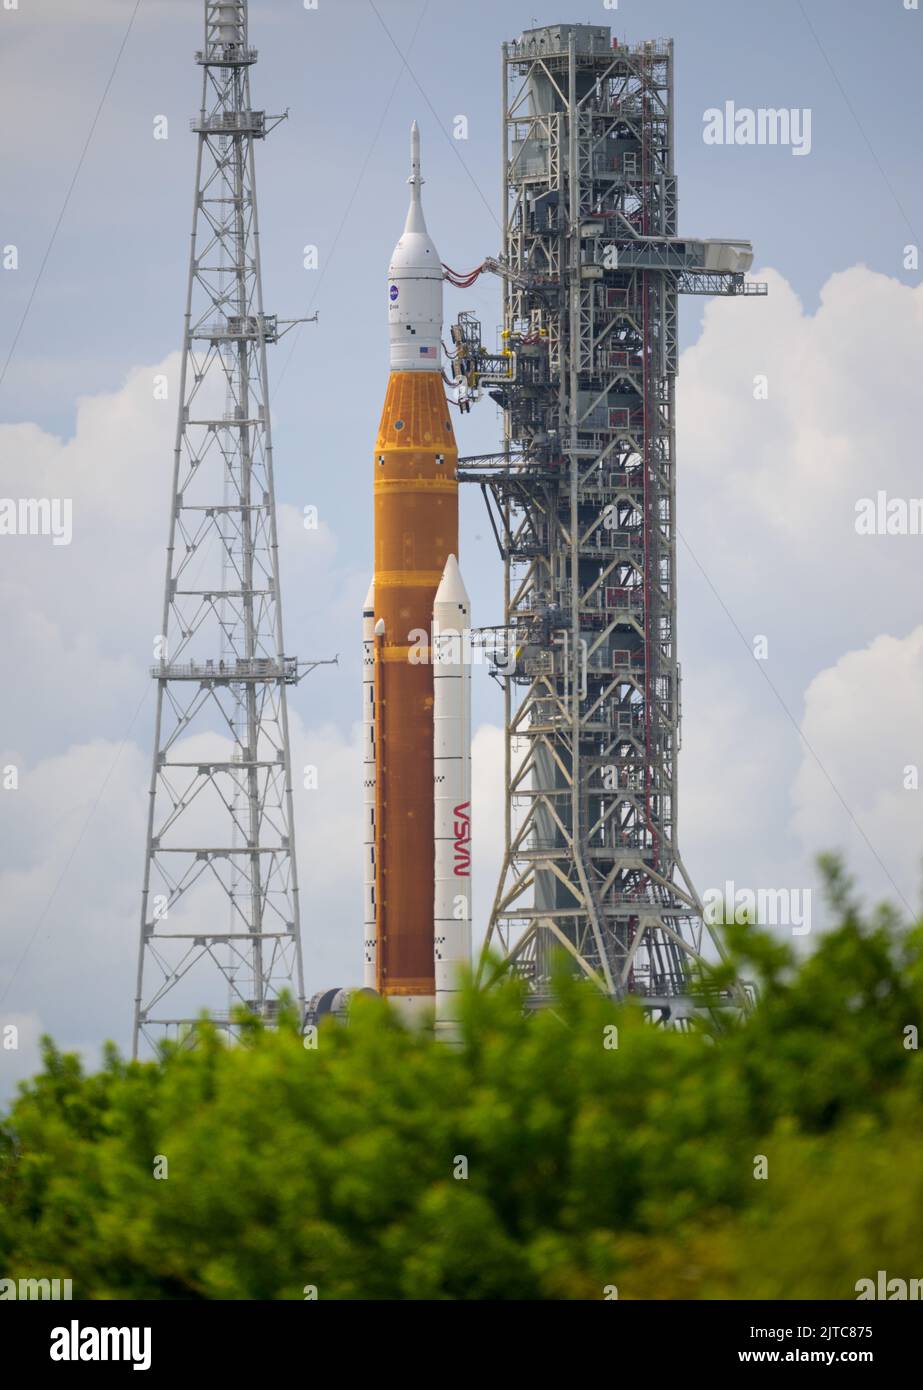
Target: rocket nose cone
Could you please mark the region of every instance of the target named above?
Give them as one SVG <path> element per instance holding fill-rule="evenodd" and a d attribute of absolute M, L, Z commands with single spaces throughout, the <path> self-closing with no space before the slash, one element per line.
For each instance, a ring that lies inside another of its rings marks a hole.
<path fill-rule="evenodd" d="M 411 200 L 404 229 L 405 233 L 412 232 L 426 233 L 426 226 L 422 211 L 421 190 L 423 182 L 421 170 L 420 135 L 416 120 L 411 126 L 410 173 L 407 181 L 411 188 Z"/>
<path fill-rule="evenodd" d="M 363 613 L 372 613 L 374 608 L 375 585 L 373 576 L 363 606 Z"/>
<path fill-rule="evenodd" d="M 461 604 L 468 608 L 470 601 L 461 574 L 457 560 L 454 554 L 450 554 L 447 559 L 441 580 L 436 592 L 434 603 L 446 603 Z"/>

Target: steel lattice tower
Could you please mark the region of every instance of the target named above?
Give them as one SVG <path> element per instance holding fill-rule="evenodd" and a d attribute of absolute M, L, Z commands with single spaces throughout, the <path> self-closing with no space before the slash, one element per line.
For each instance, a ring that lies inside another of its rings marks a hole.
<path fill-rule="evenodd" d="M 284 989 L 302 1013 L 304 1001 L 286 689 L 300 678 L 297 659 L 284 655 L 277 546 L 266 347 L 279 337 L 279 323 L 263 309 L 253 146 L 282 119 L 251 109 L 249 73 L 258 53 L 248 45 L 247 0 L 205 0 L 205 47 L 195 55 L 203 75 L 201 111 L 190 125 L 199 138 L 161 638 L 154 668 L 157 697 L 134 1027 L 134 1049 L 195 1024 L 203 1008 L 218 1025 L 233 1033 L 232 1010 L 238 1006 L 271 1021 Z"/>
<path fill-rule="evenodd" d="M 497 268 L 505 279 L 504 323 L 511 360 L 493 362 L 494 397 L 504 409 L 505 447 L 500 456 L 461 461 L 460 475 L 483 486 L 505 566 L 505 625 L 510 646 L 505 687 L 505 858 L 485 944 L 528 980 L 536 1003 L 548 992 L 551 953 L 565 949 L 588 977 L 613 998 L 634 993 L 658 1017 L 678 1019 L 690 1011 L 689 968 L 706 947 L 701 902 L 680 857 L 677 841 L 677 759 L 680 725 L 680 674 L 676 655 L 675 395 L 678 293 L 763 294 L 742 276 L 753 260 L 748 242 L 690 241 L 677 237 L 677 195 L 673 169 L 673 42 L 618 46 L 604 26 L 562 25 L 529 31 L 503 47 L 503 254 Z M 464 352 L 474 351 L 477 325 L 460 330 Z"/>

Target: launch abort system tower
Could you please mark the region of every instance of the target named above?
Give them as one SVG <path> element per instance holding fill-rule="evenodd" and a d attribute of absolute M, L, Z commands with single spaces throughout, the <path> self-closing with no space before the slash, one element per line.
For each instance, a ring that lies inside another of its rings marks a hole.
<path fill-rule="evenodd" d="M 677 840 L 677 762 L 680 722 L 680 677 L 676 648 L 675 387 L 678 294 L 764 294 L 743 278 L 753 256 L 748 242 L 690 240 L 678 237 L 673 114 L 673 49 L 668 40 L 621 47 L 604 26 L 562 25 L 528 31 L 503 48 L 503 252 L 490 267 L 504 276 L 507 361 L 482 362 L 504 411 L 505 443 L 501 456 L 461 461 L 460 476 L 483 486 L 505 566 L 506 677 L 505 856 L 486 943 L 527 980 L 537 1002 L 548 992 L 551 951 L 563 949 L 608 995 L 639 995 L 655 1016 L 680 1019 L 688 1010 L 690 965 L 704 953 L 702 903 L 681 861 Z M 477 362 L 479 325 L 460 321 L 459 352 Z"/>
<path fill-rule="evenodd" d="M 298 661 L 283 652 L 266 349 L 284 330 L 263 308 L 253 147 L 279 120 L 251 107 L 249 73 L 258 55 L 248 41 L 246 0 L 205 0 L 205 43 L 196 56 L 203 75 L 201 111 L 191 122 L 198 149 L 162 626 L 153 669 L 157 698 L 134 1028 L 134 1048 L 193 1026 L 204 1008 L 218 1026 L 231 1030 L 236 1006 L 271 1022 L 284 989 L 304 1014 L 286 688 L 300 678 Z"/>

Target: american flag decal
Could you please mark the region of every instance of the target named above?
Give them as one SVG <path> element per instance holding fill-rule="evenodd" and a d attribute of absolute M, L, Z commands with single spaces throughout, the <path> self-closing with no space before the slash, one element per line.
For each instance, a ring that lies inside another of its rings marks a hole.
<path fill-rule="evenodd" d="M 419 351 L 421 356 L 429 358 L 436 358 L 436 348 L 433 346 L 420 346 Z"/>

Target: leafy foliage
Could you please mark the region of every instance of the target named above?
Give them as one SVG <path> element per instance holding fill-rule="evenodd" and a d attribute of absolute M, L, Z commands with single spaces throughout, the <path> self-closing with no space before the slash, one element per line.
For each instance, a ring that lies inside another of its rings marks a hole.
<path fill-rule="evenodd" d="M 125 1063 L 112 1048 L 95 1076 L 45 1040 L 44 1071 L 25 1086 L 0 1124 L 0 1269 L 5 1277 L 71 1277 L 77 1298 L 301 1299 L 312 1284 L 321 1298 L 598 1299 L 614 1284 L 621 1298 L 854 1298 L 856 1282 L 881 1270 L 909 1280 L 923 1275 L 923 1063 L 908 1034 L 923 1014 L 923 926 L 906 929 L 885 909 L 863 917 L 838 866 L 826 865 L 839 923 L 800 965 L 778 940 L 751 928 L 731 928 L 729 965 L 714 972 L 713 985 L 735 970 L 759 978 L 758 1002 L 745 1022 L 718 1013 L 687 1034 L 650 1027 L 631 1003 L 617 1009 L 561 969 L 554 1007 L 527 1018 L 515 983 L 466 995 L 462 1046 L 452 1049 L 405 1031 L 381 1001 L 357 998 L 350 1025 L 322 1027 L 317 1048 L 305 1048 L 291 1017 L 274 1033 L 253 1025 L 244 1044 L 230 1048 L 208 1029 L 196 1050 L 169 1049 L 157 1063 Z M 758 1154 L 768 1161 L 768 1180 L 753 1177 Z M 153 1177 L 158 1154 L 168 1161 L 168 1178 Z"/>

